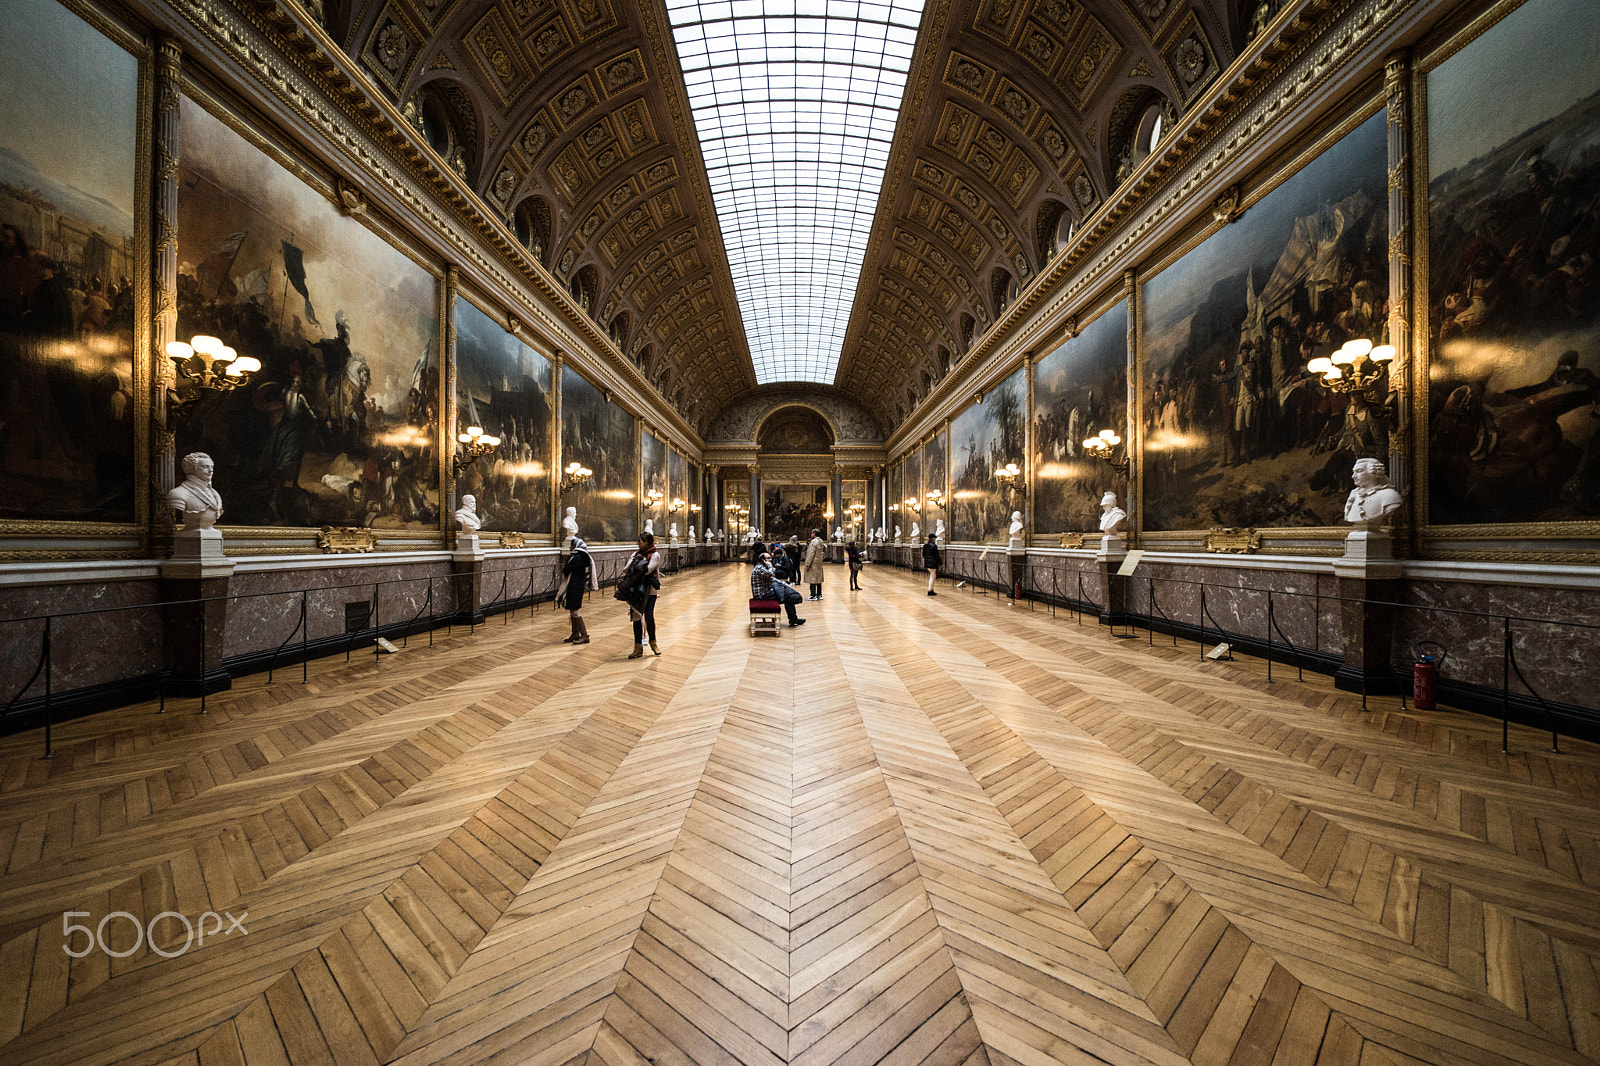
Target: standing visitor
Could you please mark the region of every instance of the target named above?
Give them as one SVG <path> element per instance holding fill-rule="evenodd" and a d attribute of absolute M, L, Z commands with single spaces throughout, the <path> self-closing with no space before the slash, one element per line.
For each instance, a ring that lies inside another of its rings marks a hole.
<path fill-rule="evenodd" d="M 570 636 L 564 639 L 562 643 L 585 644 L 590 642 L 586 624 L 581 615 L 585 591 L 598 590 L 597 574 L 593 559 L 582 539 L 575 536 L 571 540 L 571 551 L 563 567 L 564 579 L 557 595 L 557 603 L 568 609 L 572 631 Z"/>
<path fill-rule="evenodd" d="M 810 593 L 809 599 L 815 601 L 822 600 L 822 587 L 824 579 L 824 566 L 827 548 L 819 530 L 813 529 L 804 551 L 803 576 L 808 585 Z"/>
<path fill-rule="evenodd" d="M 781 568 L 775 568 L 780 577 L 787 581 L 798 581 L 800 577 L 803 549 L 798 540 L 798 535 L 791 535 L 783 549 L 783 558 L 781 562 Z"/>
<path fill-rule="evenodd" d="M 628 658 L 633 659 L 642 657 L 646 630 L 651 650 L 656 655 L 660 655 L 656 637 L 655 608 L 661 583 L 659 577 L 661 554 L 656 548 L 654 533 L 644 532 L 638 537 L 638 548 L 629 561 L 618 583 L 615 596 L 629 604 L 636 646 Z"/>
<path fill-rule="evenodd" d="M 849 590 L 860 590 L 859 577 L 863 564 L 863 555 L 861 549 L 853 539 L 847 543 L 846 549 L 850 580 Z"/>
<path fill-rule="evenodd" d="M 930 532 L 921 548 L 923 565 L 928 570 L 928 585 L 927 594 L 932 597 L 937 595 L 934 585 L 938 575 L 938 571 L 942 564 L 942 556 L 936 541 L 936 535 Z"/>
<path fill-rule="evenodd" d="M 806 620 L 797 616 L 796 605 L 802 601 L 799 593 L 777 578 L 772 567 L 772 556 L 764 552 L 758 559 L 751 576 L 751 592 L 753 600 L 775 601 L 783 605 L 786 610 L 790 627 L 804 625 Z"/>

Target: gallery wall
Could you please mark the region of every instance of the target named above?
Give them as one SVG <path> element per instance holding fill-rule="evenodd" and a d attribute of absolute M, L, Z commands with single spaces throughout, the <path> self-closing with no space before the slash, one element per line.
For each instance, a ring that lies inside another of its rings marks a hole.
<path fill-rule="evenodd" d="M 1096 531 L 1102 493 L 1115 491 L 1148 544 L 1194 548 L 1207 530 L 1255 529 L 1305 554 L 1336 554 L 1355 459 L 1380 458 L 1407 494 L 1406 524 L 1424 555 L 1535 557 L 1542 539 L 1588 562 L 1600 520 L 1600 8 L 1549 0 L 1493 8 L 1488 28 L 1440 29 L 1384 94 L 1361 91 L 1327 114 L 1297 152 L 1265 159 L 1234 188 L 1246 194 L 1174 232 L 1126 270 L 1120 289 L 1103 289 L 1008 368 L 970 372 L 995 384 L 913 422 L 949 425 L 948 462 L 952 542 L 986 544 L 1005 540 L 998 467 L 1013 460 L 1027 470 L 1026 522 L 1040 546 L 1057 534 Z M 1400 345 L 1399 358 L 1361 392 L 1329 388 L 1306 364 L 1357 338 Z M 942 435 L 893 442 L 891 498 L 913 495 L 893 488 L 896 471 L 925 472 Z M 1122 438 L 1130 463 L 1121 468 L 1088 455 L 1081 442 L 1104 428 Z M 1396 188 L 1417 225 L 1389 216 Z M 1415 193 L 1405 200 L 1403 177 L 1415 172 Z"/>
<path fill-rule="evenodd" d="M 152 538 L 170 523 L 158 475 L 191 451 L 210 454 L 225 507 L 221 525 L 241 544 L 329 527 L 446 541 L 459 499 L 474 496 L 484 531 L 554 538 L 558 507 L 577 506 L 585 536 L 597 543 L 633 540 L 647 518 L 664 537 L 669 501 L 700 490 L 698 455 L 642 425 L 611 391 L 518 325 L 501 302 L 467 290 L 411 230 L 344 191 L 288 140 L 203 77 L 186 78 L 175 97 L 175 211 L 155 234 L 147 199 L 153 147 L 145 135 L 157 60 L 146 41 L 92 7 L 70 8 L 55 0 L 3 0 L 8 31 L 0 45 L 0 477 L 0 538 L 48 529 Z M 261 366 L 223 389 L 195 389 L 181 372 L 204 369 L 196 360 L 174 370 L 157 362 L 146 298 L 154 247 L 171 240 L 177 266 L 167 303 L 180 341 L 210 336 Z M 474 425 L 502 442 L 493 452 L 465 465 L 456 437 Z M 558 458 L 591 468 L 592 479 L 562 486 Z M 170 443 L 141 429 L 154 420 L 172 430 Z M 165 376 L 172 391 L 152 397 L 149 380 Z"/>

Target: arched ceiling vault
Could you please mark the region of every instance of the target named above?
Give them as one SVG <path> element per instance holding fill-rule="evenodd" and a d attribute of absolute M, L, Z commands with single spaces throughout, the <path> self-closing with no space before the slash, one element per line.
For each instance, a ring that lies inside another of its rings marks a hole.
<path fill-rule="evenodd" d="M 336 37 L 419 124 L 445 114 L 451 135 L 427 134 L 434 146 L 560 280 L 661 391 L 703 434 L 724 406 L 755 388 L 755 377 L 662 0 L 343 0 L 327 14 Z M 1167 129 L 1219 74 L 1242 44 L 1240 11 L 1253 0 L 929 0 L 841 357 L 836 385 L 868 409 L 898 422 L 927 393 L 924 370 L 936 380 L 961 359 L 1058 248 L 1072 225 L 1092 213 L 1124 177 L 1158 113 Z"/>
<path fill-rule="evenodd" d="M 962 326 L 969 315 L 979 337 L 998 319 L 1008 296 L 1039 273 L 1068 227 L 1089 216 L 1125 175 L 1124 154 L 1136 154 L 1140 121 L 1152 105 L 1161 110 L 1167 129 L 1235 55 L 1235 3 L 1220 10 L 1204 0 L 953 0 L 930 4 L 844 347 L 837 384 L 873 410 L 905 412 L 924 395 L 920 372 L 930 364 L 943 373 L 935 353 L 942 344 L 958 364 L 972 343 Z"/>
<path fill-rule="evenodd" d="M 346 0 L 327 17 L 343 46 L 420 126 L 428 100 L 440 101 L 454 134 L 442 155 L 562 282 L 574 288 L 574 297 L 631 358 L 655 362 L 644 371 L 699 429 L 725 398 L 755 387 L 754 374 L 684 96 L 682 80 L 660 5 L 620 0 L 390 0 L 362 5 Z M 520 217 L 542 220 L 549 232 L 519 225 Z M 677 402 L 666 382 L 686 386 Z"/>

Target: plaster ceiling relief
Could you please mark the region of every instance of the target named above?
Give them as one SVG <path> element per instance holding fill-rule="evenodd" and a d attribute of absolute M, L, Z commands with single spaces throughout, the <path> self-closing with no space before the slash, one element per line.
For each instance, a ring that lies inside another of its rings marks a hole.
<path fill-rule="evenodd" d="M 1212 7 L 1198 0 L 949 0 L 944 19 L 923 19 L 942 28 L 938 41 L 922 40 L 907 92 L 907 111 L 898 128 L 835 383 L 870 408 L 890 412 L 910 396 L 925 399 L 922 371 L 943 377 L 941 345 L 958 364 L 1063 244 L 1072 227 L 1093 213 L 1116 182 L 1123 144 L 1143 113 L 1111 115 L 1120 101 L 1124 112 L 1153 105 L 1163 108 L 1166 128 L 1230 60 L 1229 38 Z"/>
<path fill-rule="evenodd" d="M 447 159 L 529 252 L 566 288 L 579 276 L 596 278 L 593 291 L 574 301 L 628 358 L 648 347 L 680 388 L 726 396 L 750 390 L 755 377 L 691 122 L 668 103 L 684 98 L 669 31 L 656 8 L 611 0 L 391 0 L 358 13 L 341 42 L 421 125 L 421 101 L 428 92 L 447 96 L 461 159 Z M 674 293 L 680 297 L 677 316 L 656 313 Z M 675 86 L 664 86 L 663 71 L 671 71 Z"/>

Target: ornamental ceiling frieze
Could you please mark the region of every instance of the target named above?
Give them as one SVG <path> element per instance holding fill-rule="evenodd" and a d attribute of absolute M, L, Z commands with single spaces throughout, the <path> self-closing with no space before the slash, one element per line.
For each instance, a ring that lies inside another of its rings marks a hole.
<path fill-rule="evenodd" d="M 624 357 L 636 359 L 647 350 L 671 362 L 673 393 L 735 395 L 754 387 L 754 371 L 737 314 L 705 318 L 708 309 L 737 307 L 706 180 L 687 115 L 672 46 L 654 6 L 601 0 L 418 0 L 388 0 L 337 33 L 346 52 L 362 61 L 437 151 L 446 141 L 436 130 L 441 117 L 453 127 L 446 160 L 512 231 L 531 256 L 551 271 Z M 659 311 L 675 291 L 687 311 L 674 316 Z"/>
<path fill-rule="evenodd" d="M 1125 112 L 1147 99 L 1129 90 L 1152 93 L 1169 126 L 1232 58 L 1229 29 L 1203 0 L 1127 0 L 1087 3 L 1070 0 L 950 0 L 928 7 L 923 29 L 938 28 L 937 40 L 925 43 L 908 81 L 906 113 L 894 145 L 857 298 L 844 344 L 837 384 L 869 406 L 889 411 L 926 392 L 919 375 L 945 373 L 933 346 L 944 345 L 958 363 L 1051 259 L 1073 226 L 1088 216 L 1131 170 L 1137 148 L 1127 122 L 1110 122 L 1119 102 Z"/>

